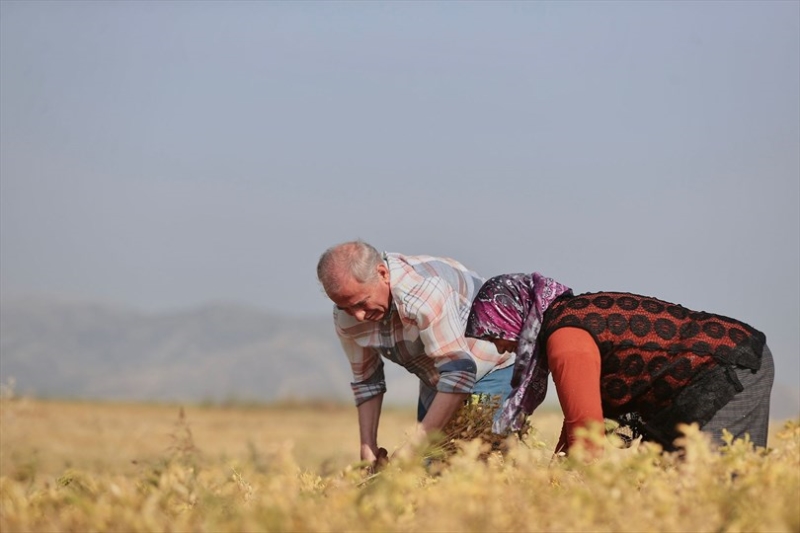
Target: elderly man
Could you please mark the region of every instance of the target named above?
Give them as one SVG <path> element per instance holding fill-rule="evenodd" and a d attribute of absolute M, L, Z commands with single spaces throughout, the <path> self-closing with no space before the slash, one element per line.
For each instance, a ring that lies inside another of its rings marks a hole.
<path fill-rule="evenodd" d="M 407 256 L 395 253 L 380 254 L 374 247 L 360 240 L 336 245 L 325 251 L 318 262 L 317 275 L 327 295 L 334 303 L 335 328 L 351 366 L 354 379 L 352 386 L 358 411 L 362 460 L 376 463 L 380 458 L 377 435 L 383 397 L 386 390 L 382 357 L 402 366 L 419 378 L 420 384 L 415 440 L 423 440 L 426 435 L 442 429 L 471 393 L 496 395 L 504 399 L 509 395 L 514 354 L 500 354 L 491 342 L 465 338 L 464 331 L 472 300 L 484 279 L 452 259 L 423 256 Z"/>

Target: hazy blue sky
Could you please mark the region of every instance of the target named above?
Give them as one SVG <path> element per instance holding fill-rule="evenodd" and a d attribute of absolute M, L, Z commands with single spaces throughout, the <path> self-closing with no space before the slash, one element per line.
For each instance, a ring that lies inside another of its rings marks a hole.
<path fill-rule="evenodd" d="M 0 265 L 3 297 L 42 292 L 130 304 L 146 310 L 173 309 L 210 301 L 233 300 L 294 314 L 324 314 L 330 308 L 315 279 L 316 259 L 327 246 L 361 236 L 382 250 L 452 256 L 485 275 L 538 270 L 577 290 L 623 290 L 649 294 L 694 308 L 735 316 L 766 332 L 778 363 L 779 380 L 797 385 L 800 375 L 800 2 L 407 2 L 4 2 L 0 3 Z"/>

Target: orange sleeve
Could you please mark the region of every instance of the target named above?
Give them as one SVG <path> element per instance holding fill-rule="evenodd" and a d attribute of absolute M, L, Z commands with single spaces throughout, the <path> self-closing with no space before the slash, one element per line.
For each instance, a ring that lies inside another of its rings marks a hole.
<path fill-rule="evenodd" d="M 568 450 L 576 441 L 575 430 L 595 422 L 602 425 L 604 419 L 602 409 L 600 390 L 601 359 L 599 349 L 591 335 L 585 330 L 572 327 L 565 327 L 557 330 L 549 337 L 546 347 L 548 363 L 564 416 L 564 424 L 556 452 Z"/>

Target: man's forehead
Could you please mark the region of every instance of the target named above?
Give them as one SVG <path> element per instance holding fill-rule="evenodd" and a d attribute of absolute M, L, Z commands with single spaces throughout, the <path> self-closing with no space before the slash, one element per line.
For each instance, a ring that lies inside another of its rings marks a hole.
<path fill-rule="evenodd" d="M 362 284 L 351 278 L 349 282 L 340 282 L 338 289 L 335 293 L 329 294 L 331 299 L 338 304 L 348 304 L 357 303 L 365 299 L 369 291 L 369 286 Z"/>

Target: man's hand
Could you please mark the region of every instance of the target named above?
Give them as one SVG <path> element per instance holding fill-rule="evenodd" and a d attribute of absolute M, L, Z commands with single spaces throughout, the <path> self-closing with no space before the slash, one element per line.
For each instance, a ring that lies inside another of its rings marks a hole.
<path fill-rule="evenodd" d="M 398 447 L 392 454 L 392 459 L 408 459 L 414 455 L 419 450 L 421 445 L 427 442 L 428 436 L 422 425 L 418 423 L 411 431 L 407 433 L 405 442 Z"/>
<path fill-rule="evenodd" d="M 379 471 L 387 465 L 389 461 L 388 452 L 386 449 L 381 447 L 374 451 L 371 447 L 363 446 L 361 456 L 362 461 L 369 464 L 365 467 L 369 474 L 372 474 Z"/>
<path fill-rule="evenodd" d="M 389 463 L 389 458 L 387 449 L 381 447 L 378 451 L 378 454 L 373 466 L 373 470 L 376 472 L 382 469 Z"/>
<path fill-rule="evenodd" d="M 377 447 L 369 446 L 371 445 L 362 444 L 361 447 L 361 454 L 360 452 L 361 461 L 371 463 L 376 461 L 379 451 Z"/>

